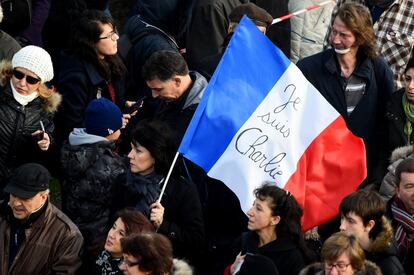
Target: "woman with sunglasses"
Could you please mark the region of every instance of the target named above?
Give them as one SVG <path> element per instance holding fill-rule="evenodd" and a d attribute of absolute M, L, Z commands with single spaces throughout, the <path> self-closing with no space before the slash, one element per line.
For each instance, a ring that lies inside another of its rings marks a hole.
<path fill-rule="evenodd" d="M 91 272 L 84 270 L 83 274 L 108 275 L 117 275 L 122 273 L 119 268 L 119 265 L 122 259 L 121 239 L 129 236 L 133 234 L 141 234 L 149 232 L 154 232 L 154 228 L 150 221 L 140 212 L 132 208 L 127 208 L 117 212 L 115 216 L 115 220 L 107 235 L 104 245 L 104 249 L 95 260 L 94 265 Z"/>
<path fill-rule="evenodd" d="M 50 56 L 44 49 L 36 46 L 27 46 L 15 53 L 11 62 L 3 61 L 0 65 L 0 185 L 1 191 L 5 182 L 15 168 L 23 163 L 30 162 L 38 162 L 45 159 L 44 151 L 48 151 L 52 140 L 52 135 L 54 128 L 53 118 L 61 99 L 60 95 L 47 87 L 44 83 L 53 79 L 53 68 Z"/>
<path fill-rule="evenodd" d="M 366 260 L 364 252 L 356 238 L 353 236 L 349 236 L 342 232 L 339 232 L 334 234 L 326 240 L 322 247 L 321 253 L 322 263 L 315 263 L 308 266 L 301 271 L 300 275 L 331 275 L 335 274 L 350 275 L 356 274 L 361 275 L 378 275 L 382 274 L 380 268 L 372 262 Z"/>
<path fill-rule="evenodd" d="M 84 116 L 87 105 L 94 99 L 104 97 L 112 101 L 122 110 L 133 104 L 130 102 L 126 102 L 123 97 L 124 91 L 123 83 L 122 79 L 126 71 L 125 67 L 121 60 L 117 55 L 117 42 L 119 38 L 113 19 L 102 11 L 92 10 L 87 10 L 74 25 L 70 49 L 62 53 L 59 64 L 59 74 L 57 78 L 57 87 L 63 97 L 63 102 L 56 116 L 56 125 L 58 125 L 56 135 L 59 142 L 67 140 L 70 132 L 75 128 L 84 128 Z"/>
<path fill-rule="evenodd" d="M 270 258 L 273 262 L 280 274 L 293 275 L 297 275 L 304 266 L 306 260 L 311 260 L 312 256 L 305 244 L 301 228 L 301 217 L 303 212 L 296 200 L 290 192 L 282 189 L 271 183 L 267 183 L 258 188 L 254 191 L 255 199 L 252 206 L 247 213 L 248 217 L 248 229 L 251 231 L 242 234 L 238 247 L 240 252 L 234 263 L 225 270 L 225 274 L 236 274 L 237 269 L 242 265 L 246 254 L 258 254 Z"/>

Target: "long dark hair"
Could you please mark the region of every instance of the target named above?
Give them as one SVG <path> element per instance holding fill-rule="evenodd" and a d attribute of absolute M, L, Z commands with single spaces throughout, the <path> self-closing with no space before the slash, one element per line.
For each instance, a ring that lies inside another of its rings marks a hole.
<path fill-rule="evenodd" d="M 282 189 L 271 183 L 266 183 L 254 190 L 255 197 L 261 200 L 265 200 L 268 199 L 270 208 L 272 212 L 272 216 L 280 216 L 280 220 L 275 229 L 277 238 L 282 238 L 289 239 L 296 243 L 302 252 L 304 257 L 309 261 L 313 259 L 314 257 L 312 253 L 306 245 L 302 231 L 301 222 L 301 218 L 303 214 L 303 210 L 294 197 L 289 191 Z"/>
<path fill-rule="evenodd" d="M 96 45 L 102 33 L 102 24 L 110 24 L 115 30 L 115 25 L 113 19 L 102 11 L 94 10 L 88 10 L 84 12 L 76 23 L 73 29 L 71 47 L 71 51 L 80 58 L 89 62 L 94 65 L 106 80 L 109 80 L 113 78 L 117 79 L 121 78 L 126 71 L 126 68 L 119 56 L 115 55 L 105 56 L 104 59 L 100 59 L 97 54 Z"/>

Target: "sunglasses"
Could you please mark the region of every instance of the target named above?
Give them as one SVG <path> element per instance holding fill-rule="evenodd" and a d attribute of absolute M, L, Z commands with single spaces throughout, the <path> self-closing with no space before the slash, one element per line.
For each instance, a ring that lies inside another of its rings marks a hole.
<path fill-rule="evenodd" d="M 15 69 L 13 69 L 13 75 L 16 79 L 21 80 L 24 78 L 26 78 L 26 82 L 29 84 L 33 85 L 39 83 L 40 81 L 40 79 L 27 75 L 22 72 L 19 71 Z"/>

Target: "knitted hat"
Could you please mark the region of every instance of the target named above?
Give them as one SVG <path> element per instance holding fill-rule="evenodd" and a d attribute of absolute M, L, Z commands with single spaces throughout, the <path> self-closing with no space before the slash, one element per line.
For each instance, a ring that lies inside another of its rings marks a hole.
<path fill-rule="evenodd" d="M 237 6 L 233 9 L 229 16 L 230 22 L 239 23 L 243 16 L 245 15 L 255 23 L 255 25 L 260 26 L 268 27 L 272 22 L 273 21 L 273 17 L 265 10 L 252 3 L 248 3 Z"/>
<path fill-rule="evenodd" d="M 15 68 L 20 67 L 29 70 L 34 73 L 40 78 L 42 82 L 46 82 L 51 80 L 54 76 L 53 71 L 53 67 L 51 58 L 48 52 L 41 48 L 36 46 L 31 45 L 23 48 L 18 51 L 14 55 L 12 59 L 12 67 Z"/>
<path fill-rule="evenodd" d="M 105 137 L 119 130 L 122 126 L 122 113 L 118 107 L 108 99 L 101 97 L 90 102 L 85 112 L 85 127 L 88 134 L 100 136 Z"/>
<path fill-rule="evenodd" d="M 4 189 L 4 192 L 12 194 L 18 197 L 27 199 L 35 196 L 39 192 L 47 190 L 49 187 L 50 175 L 47 169 L 41 165 L 36 163 L 28 163 L 22 165 L 17 168 Z"/>

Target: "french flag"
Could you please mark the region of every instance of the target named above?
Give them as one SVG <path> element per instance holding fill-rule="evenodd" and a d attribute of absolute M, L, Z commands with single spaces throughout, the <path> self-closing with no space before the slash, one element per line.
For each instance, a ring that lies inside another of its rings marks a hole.
<path fill-rule="evenodd" d="M 366 176 L 365 148 L 362 139 L 355 136 L 349 131 L 342 117 L 305 78 L 297 67 L 287 59 L 284 54 L 245 16 L 238 26 L 209 84 L 181 143 L 179 150 L 185 157 L 203 168 L 210 177 L 221 180 L 238 196 L 243 210 L 247 211 L 251 206 L 254 199 L 253 190 L 265 182 L 271 182 L 291 192 L 304 209 L 303 229 L 306 230 L 326 222 L 337 214 L 339 204 L 343 197 L 356 189 Z"/>

